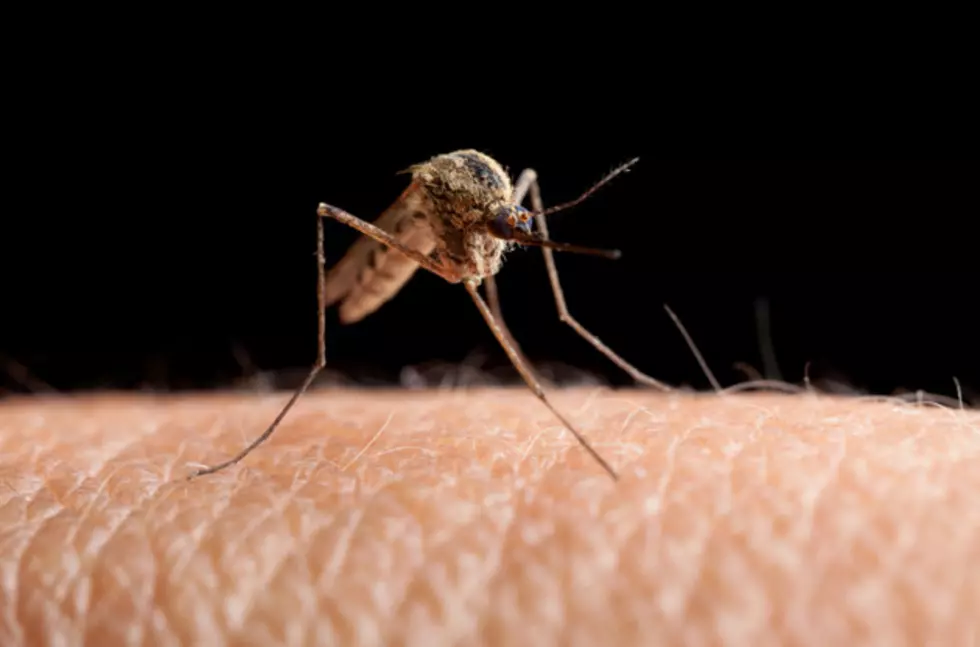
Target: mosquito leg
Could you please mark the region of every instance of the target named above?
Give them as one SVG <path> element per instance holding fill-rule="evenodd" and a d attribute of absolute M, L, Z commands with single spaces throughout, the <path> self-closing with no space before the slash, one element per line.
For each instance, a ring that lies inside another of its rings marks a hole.
<path fill-rule="evenodd" d="M 492 312 L 497 319 L 501 326 L 507 334 L 509 341 L 516 347 L 513 337 L 509 334 L 509 330 L 503 318 L 500 303 L 498 291 L 495 278 L 492 274 L 483 279 L 483 283 L 485 287 L 486 299 Z"/>
<path fill-rule="evenodd" d="M 494 276 L 490 275 L 483 279 L 487 299 L 490 309 L 506 337 L 508 342 L 521 357 L 523 362 L 539 381 L 542 381 L 540 376 L 529 361 L 507 325 L 502 313 L 496 281 Z"/>
<path fill-rule="evenodd" d="M 485 300 L 481 297 L 475 282 L 467 280 L 464 284 L 480 312 L 496 338 L 528 386 L 539 400 L 549 408 L 552 412 L 575 437 L 578 441 L 614 480 L 618 480 L 618 474 L 591 445 L 588 441 L 554 406 L 546 395 L 541 385 L 535 378 L 517 351 L 509 342 L 503 330 L 491 311 Z"/>
<path fill-rule="evenodd" d="M 266 430 L 237 455 L 226 461 L 216 465 L 198 470 L 191 475 L 189 479 L 200 476 L 214 473 L 234 465 L 243 459 L 271 436 L 300 397 L 306 392 L 313 381 L 326 364 L 325 353 L 325 261 L 323 219 L 317 216 L 317 254 L 318 282 L 318 348 L 317 357 L 307 377 Z"/>
<path fill-rule="evenodd" d="M 584 339 L 637 381 L 665 391 L 672 391 L 671 387 L 640 371 L 625 360 L 577 321 L 569 312 L 560 283 L 552 249 L 542 248 L 549 277 L 561 321 L 569 325 Z M 525 169 L 515 184 L 513 195 L 514 202 L 520 204 L 528 191 L 530 192 L 533 211 L 543 211 L 543 206 L 536 172 L 532 169 Z M 549 236 L 545 217 L 536 217 L 537 226 L 541 234 L 546 240 Z"/>
<path fill-rule="evenodd" d="M 330 217 L 352 228 L 382 244 L 394 249 L 405 255 L 417 263 L 421 267 L 441 277 L 451 283 L 459 283 L 463 278 L 456 272 L 452 271 L 444 264 L 440 263 L 432 256 L 424 254 L 404 244 L 386 231 L 339 208 L 325 203 L 319 203 L 318 214 L 322 217 Z"/>
<path fill-rule="evenodd" d="M 500 303 L 499 294 L 495 278 L 492 274 L 483 279 L 483 283 L 485 288 L 486 299 L 493 314 L 512 347 L 526 359 L 518 344 L 509 329 L 503 316 Z"/>

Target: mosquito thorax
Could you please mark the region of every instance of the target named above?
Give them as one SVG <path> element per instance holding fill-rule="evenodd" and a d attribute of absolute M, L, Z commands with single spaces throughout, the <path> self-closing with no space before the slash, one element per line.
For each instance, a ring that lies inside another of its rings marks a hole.
<path fill-rule="evenodd" d="M 509 239 L 500 236 L 506 229 L 492 228 L 501 205 L 510 205 L 513 189 L 510 178 L 502 166 L 489 156 L 471 148 L 436 156 L 410 168 L 414 182 L 426 195 L 427 211 L 436 246 L 434 254 L 451 267 L 454 274 L 466 278 L 479 278 L 495 274 L 500 270 L 503 254 L 510 247 Z"/>
<path fill-rule="evenodd" d="M 434 157 L 427 161 L 412 167 L 413 180 L 425 190 L 437 210 L 458 228 L 484 222 L 492 206 L 509 203 L 512 191 L 510 178 L 499 163 L 492 158 L 476 150 L 465 149 Z"/>

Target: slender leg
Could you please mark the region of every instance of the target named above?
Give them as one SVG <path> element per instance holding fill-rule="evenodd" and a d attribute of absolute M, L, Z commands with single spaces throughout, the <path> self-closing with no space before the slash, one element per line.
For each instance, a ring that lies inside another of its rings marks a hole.
<path fill-rule="evenodd" d="M 494 276 L 490 275 L 483 279 L 487 299 L 490 309 L 501 328 L 508 342 L 520 356 L 522 361 L 534 375 L 538 381 L 544 381 L 527 358 L 516 339 L 509 329 L 503 316 L 500 304 L 498 288 Z"/>
<path fill-rule="evenodd" d="M 643 373 L 626 361 L 578 322 L 569 312 L 560 283 L 552 249 L 542 248 L 550 281 L 561 321 L 569 325 L 584 339 L 637 381 L 668 392 L 673 389 L 660 381 Z M 532 169 L 525 169 L 514 184 L 513 201 L 519 205 L 529 190 L 534 211 L 544 210 L 536 172 Z M 541 234 L 546 240 L 549 236 L 545 217 L 536 217 L 537 225 Z"/>
<path fill-rule="evenodd" d="M 306 392 L 313 381 L 325 365 L 325 323 L 326 281 L 323 224 L 323 218 L 330 217 L 357 230 L 363 234 L 408 256 L 422 267 L 451 283 L 461 282 L 461 276 L 433 258 L 404 245 L 387 232 L 343 210 L 321 202 L 318 208 L 317 228 L 318 238 L 317 248 L 318 270 L 318 324 L 319 328 L 317 360 L 304 381 L 267 429 L 235 457 L 217 465 L 196 471 L 189 478 L 214 473 L 238 463 L 256 448 L 270 437 L 300 397 Z"/>
<path fill-rule="evenodd" d="M 514 340 L 503 318 L 499 299 L 499 295 L 494 275 L 489 275 L 483 279 L 487 299 L 490 308 L 496 318 L 507 335 L 509 341 L 513 343 Z"/>
<path fill-rule="evenodd" d="M 467 280 L 464 284 L 489 327 L 528 386 L 539 400 L 549 408 L 552 412 L 575 437 L 578 441 L 615 481 L 619 479 L 617 473 L 591 445 L 588 441 L 553 405 L 546 395 L 541 385 L 534 377 L 515 349 L 508 341 L 501 327 L 485 301 L 480 295 L 475 282 Z"/>
<path fill-rule="evenodd" d="M 317 358 L 307 377 L 266 430 L 236 456 L 226 461 L 211 467 L 201 469 L 193 473 L 188 479 L 214 473 L 236 464 L 240 461 L 271 436 L 296 402 L 307 390 L 313 381 L 325 365 L 325 264 L 323 218 L 317 216 L 317 257 L 318 279 L 318 349 Z"/>

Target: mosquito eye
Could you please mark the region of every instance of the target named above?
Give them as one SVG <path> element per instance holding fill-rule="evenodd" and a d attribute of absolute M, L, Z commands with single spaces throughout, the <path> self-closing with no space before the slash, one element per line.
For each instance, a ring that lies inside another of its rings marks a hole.
<path fill-rule="evenodd" d="M 490 221 L 489 226 L 491 233 L 500 238 L 510 240 L 514 238 L 517 231 L 527 234 L 531 234 L 531 227 L 533 219 L 528 211 L 522 207 L 505 206 L 498 209 L 494 218 Z"/>
<path fill-rule="evenodd" d="M 512 209 L 504 207 L 499 209 L 494 217 L 490 222 L 488 226 L 492 234 L 503 239 L 508 240 L 513 238 L 515 226 L 520 227 L 521 225 L 520 221 L 516 216 Z"/>
<path fill-rule="evenodd" d="M 522 209 L 518 214 L 517 228 L 528 234 L 532 233 L 533 218 L 526 210 Z M 523 216 L 523 220 L 521 216 Z"/>

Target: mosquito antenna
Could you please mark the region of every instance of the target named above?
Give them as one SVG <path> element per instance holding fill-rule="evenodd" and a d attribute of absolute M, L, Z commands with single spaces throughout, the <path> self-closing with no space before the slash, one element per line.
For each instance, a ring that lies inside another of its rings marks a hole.
<path fill-rule="evenodd" d="M 544 216 L 578 205 L 618 175 L 626 171 L 640 159 L 637 157 L 616 168 L 574 200 L 556 205 L 542 210 L 536 211 L 531 214 L 533 217 Z"/>

